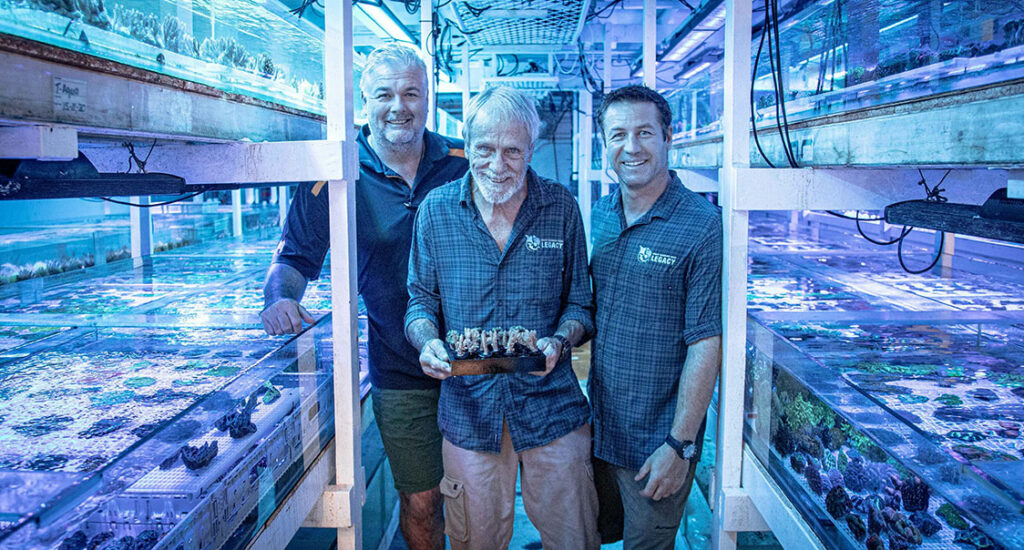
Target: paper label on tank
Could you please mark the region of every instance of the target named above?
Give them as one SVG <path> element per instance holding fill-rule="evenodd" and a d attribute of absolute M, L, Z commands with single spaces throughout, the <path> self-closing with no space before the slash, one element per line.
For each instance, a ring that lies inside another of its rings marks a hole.
<path fill-rule="evenodd" d="M 85 81 L 63 78 L 54 76 L 53 81 L 53 99 L 55 115 L 66 114 L 82 114 L 86 112 L 86 99 L 87 85 Z"/>

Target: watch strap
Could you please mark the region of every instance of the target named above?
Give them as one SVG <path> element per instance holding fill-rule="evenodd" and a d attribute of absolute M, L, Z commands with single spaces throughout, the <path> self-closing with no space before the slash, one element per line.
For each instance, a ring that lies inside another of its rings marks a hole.
<path fill-rule="evenodd" d="M 570 356 L 571 352 L 572 346 L 567 338 L 559 334 L 554 334 L 551 338 L 555 339 L 560 343 L 561 351 L 559 357 L 559 361 L 560 361 Z"/>
<path fill-rule="evenodd" d="M 693 459 L 696 454 L 696 447 L 694 441 L 679 441 L 670 434 L 665 438 L 665 443 L 674 450 L 679 457 L 683 460 L 689 461 Z"/>

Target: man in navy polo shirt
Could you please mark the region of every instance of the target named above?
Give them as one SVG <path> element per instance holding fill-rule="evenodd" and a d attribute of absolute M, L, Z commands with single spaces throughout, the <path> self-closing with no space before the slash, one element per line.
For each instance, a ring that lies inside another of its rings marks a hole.
<path fill-rule="evenodd" d="M 619 177 L 619 189 L 597 201 L 592 214 L 593 244 L 591 264 L 597 308 L 589 387 L 593 418 L 595 468 L 617 482 L 624 514 L 623 548 L 672 549 L 699 458 L 706 414 L 720 368 L 722 228 L 719 210 L 700 196 L 686 189 L 668 168 L 671 116 L 669 105 L 659 93 L 642 86 L 627 86 L 606 95 L 598 114 L 607 160 Z"/>
<path fill-rule="evenodd" d="M 425 66 L 414 50 L 398 45 L 387 45 L 369 54 L 360 82 L 368 123 L 359 134 L 360 174 L 356 187 L 358 286 L 368 314 L 368 353 L 373 409 L 400 496 L 400 527 L 410 549 L 440 549 L 444 547 L 443 501 L 438 487 L 443 475 L 440 432 L 436 423 L 440 382 L 424 375 L 419 366 L 418 351 L 408 344 L 403 335 L 403 320 L 408 299 L 406 277 L 413 223 L 417 209 L 430 190 L 463 176 L 467 169 L 462 143 L 425 130 L 427 111 L 427 76 Z M 308 281 L 318 277 L 329 246 L 328 188 L 322 183 L 301 186 L 292 203 L 282 237 L 268 274 L 264 291 L 266 307 L 260 317 L 269 334 L 298 333 L 303 323 L 314 320 L 299 303 Z"/>
<path fill-rule="evenodd" d="M 489 88 L 476 96 L 466 110 L 464 131 L 471 173 L 430 193 L 417 216 L 409 266 L 410 297 L 405 330 L 411 342 L 421 350 L 420 361 L 425 373 L 443 380 L 439 414 L 445 473 L 441 488 L 445 501 L 446 528 L 453 550 L 507 548 L 512 536 L 517 475 L 521 467 L 523 503 L 527 514 L 539 532 L 544 549 L 589 550 L 599 547 L 596 528 L 597 496 L 592 480 L 588 405 L 570 365 L 571 346 L 584 341 L 593 330 L 591 293 L 586 262 L 586 242 L 578 205 L 565 187 L 537 176 L 529 167 L 540 124 L 532 99 L 511 88 Z M 451 377 L 450 359 L 438 334 L 467 329 L 518 326 L 537 331 L 539 348 L 546 356 L 545 372 Z"/>

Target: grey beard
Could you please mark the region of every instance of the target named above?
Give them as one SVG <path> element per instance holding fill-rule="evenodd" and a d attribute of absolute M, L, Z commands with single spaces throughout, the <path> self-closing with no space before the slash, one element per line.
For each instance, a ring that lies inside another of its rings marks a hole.
<path fill-rule="evenodd" d="M 511 199 L 523 186 L 525 179 L 520 181 L 517 185 L 502 186 L 493 184 L 488 178 L 477 178 L 477 187 L 486 201 L 494 205 L 503 204 Z"/>

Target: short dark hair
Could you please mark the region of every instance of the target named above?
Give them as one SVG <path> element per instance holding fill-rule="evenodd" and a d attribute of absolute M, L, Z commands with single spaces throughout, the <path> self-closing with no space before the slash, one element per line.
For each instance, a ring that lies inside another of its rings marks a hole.
<path fill-rule="evenodd" d="M 617 89 L 605 96 L 598 111 L 598 124 L 603 134 L 605 114 L 609 107 L 616 103 L 650 103 L 656 106 L 659 113 L 659 117 L 665 139 L 669 137 L 672 121 L 672 113 L 668 102 L 659 92 L 642 85 L 629 85 Z"/>

